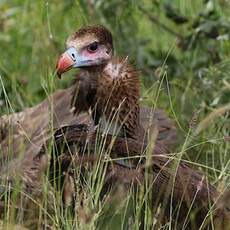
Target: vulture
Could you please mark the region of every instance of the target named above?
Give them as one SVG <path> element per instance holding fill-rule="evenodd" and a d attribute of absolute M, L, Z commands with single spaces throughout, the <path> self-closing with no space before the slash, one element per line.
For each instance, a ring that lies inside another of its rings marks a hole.
<path fill-rule="evenodd" d="M 187 220 L 187 215 L 190 211 L 190 207 L 194 201 L 195 210 L 199 210 L 198 217 L 198 224 L 202 223 L 209 210 L 209 201 L 214 202 L 218 196 L 218 191 L 204 179 L 202 175 L 185 164 L 180 162 L 178 166 L 178 172 L 175 176 L 174 198 L 168 192 L 168 184 L 171 188 L 172 175 L 171 170 L 174 163 L 165 158 L 161 158 L 160 154 L 168 153 L 176 142 L 176 130 L 174 124 L 165 114 L 162 110 L 148 108 L 139 105 L 140 91 L 140 85 L 139 74 L 129 62 L 127 58 L 114 57 L 112 34 L 103 26 L 84 26 L 69 37 L 66 43 L 67 49 L 58 59 L 56 67 L 57 74 L 60 78 L 63 73 L 73 68 L 81 69 L 76 75 L 74 83 L 70 88 L 57 91 L 38 105 L 21 112 L 3 116 L 0 120 L 0 145 L 1 151 L 0 160 L 0 179 L 4 179 L 4 175 L 11 182 L 21 174 L 25 190 L 36 197 L 42 196 L 43 173 L 49 166 L 51 173 L 56 159 L 50 159 L 50 153 L 47 154 L 46 142 L 54 140 L 58 151 L 57 159 L 63 159 L 63 173 L 64 177 L 63 188 L 63 203 L 67 205 L 73 202 L 75 189 L 73 177 L 66 166 L 74 159 L 69 154 L 69 148 L 76 148 L 76 144 L 86 146 L 89 131 L 84 129 L 84 125 L 93 127 L 93 133 L 91 137 L 91 150 L 94 151 L 97 138 L 94 131 L 98 129 L 102 133 L 109 133 L 110 139 L 114 134 L 118 137 L 111 150 L 111 154 L 126 153 L 132 152 L 136 155 L 142 151 L 142 142 L 154 141 L 153 162 L 151 170 L 154 184 L 152 191 L 154 201 L 166 202 L 166 215 L 171 215 L 167 208 L 172 200 L 173 208 L 177 208 L 178 200 L 181 205 L 180 219 Z M 109 164 L 106 172 L 105 183 L 102 190 L 106 193 L 113 183 L 138 186 L 145 181 L 144 175 L 149 171 L 144 163 L 135 169 L 117 161 Z M 83 157 L 74 161 L 77 165 L 91 162 L 94 158 L 87 158 Z M 147 140 L 146 135 L 149 131 L 153 131 L 154 140 Z M 0 200 L 0 213 L 5 211 L 4 202 Z M 226 211 L 216 213 L 222 218 Z M 67 142 L 67 149 L 63 148 L 62 142 Z M 110 140 L 105 144 L 110 147 Z M 49 124 L 52 117 L 52 125 Z M 67 132 L 63 131 L 67 126 Z M 53 195 L 51 193 L 51 204 Z M 224 210 L 221 206 L 219 210 Z"/>
<path fill-rule="evenodd" d="M 85 124 L 92 127 L 97 126 L 110 132 L 114 130 L 118 132 L 121 137 L 127 137 L 136 140 L 140 137 L 142 141 L 145 133 L 149 128 L 153 126 L 157 133 L 154 143 L 154 148 L 156 153 L 168 153 L 172 147 L 176 142 L 176 129 L 173 123 L 162 110 L 139 106 L 140 87 L 139 76 L 138 72 L 129 64 L 127 58 L 119 58 L 113 56 L 113 43 L 111 34 L 104 26 L 87 26 L 82 28 L 68 38 L 67 43 L 67 51 L 62 54 L 57 63 L 57 73 L 59 77 L 65 72 L 72 68 L 80 68 L 80 72 L 76 75 L 74 84 L 68 88 L 56 91 L 39 104 L 20 112 L 3 115 L 0 119 L 0 180 L 12 180 L 17 177 L 21 177 L 26 187 L 30 189 L 34 188 L 36 195 L 40 185 L 43 172 L 49 166 L 50 158 L 50 154 L 41 154 L 43 147 L 49 139 L 52 139 L 54 133 L 64 127 L 75 125 Z"/>

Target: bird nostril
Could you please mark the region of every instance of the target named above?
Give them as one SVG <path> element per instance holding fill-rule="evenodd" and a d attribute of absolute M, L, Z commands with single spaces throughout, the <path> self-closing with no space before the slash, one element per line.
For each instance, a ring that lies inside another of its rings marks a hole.
<path fill-rule="evenodd" d="M 76 60 L 76 55 L 73 53 L 71 53 L 72 59 L 75 63 Z"/>

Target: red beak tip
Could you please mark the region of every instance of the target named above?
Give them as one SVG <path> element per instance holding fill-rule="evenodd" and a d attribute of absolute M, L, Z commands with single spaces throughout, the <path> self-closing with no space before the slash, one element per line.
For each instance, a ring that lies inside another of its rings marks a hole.
<path fill-rule="evenodd" d="M 61 79 L 61 75 L 65 72 L 72 68 L 73 63 L 74 64 L 72 59 L 71 58 L 67 53 L 65 53 L 61 55 L 58 60 L 56 64 L 57 77 L 60 79 Z"/>

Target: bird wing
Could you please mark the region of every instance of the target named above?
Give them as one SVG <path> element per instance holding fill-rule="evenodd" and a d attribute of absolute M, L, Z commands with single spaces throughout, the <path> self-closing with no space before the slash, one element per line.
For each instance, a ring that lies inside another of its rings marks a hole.
<path fill-rule="evenodd" d="M 18 165 L 19 169 L 23 160 L 27 166 L 30 162 L 34 157 L 40 151 L 41 147 L 45 142 L 53 133 L 56 129 L 73 124 L 85 124 L 89 125 L 92 121 L 88 113 L 84 113 L 77 116 L 72 112 L 71 106 L 71 102 L 73 87 L 67 88 L 69 89 L 58 90 L 38 105 L 27 109 L 21 112 L 2 116 L 0 119 L 0 130 L 1 136 L 0 143 L 1 155 L 0 172 L 6 165 L 8 168 L 11 163 L 15 169 Z M 146 129 L 150 126 L 149 120 L 151 116 L 153 118 L 150 124 L 154 124 L 158 130 L 157 143 L 169 149 L 176 141 L 176 130 L 173 123 L 165 114 L 162 110 L 157 110 L 153 111 L 149 108 L 145 107 L 141 107 L 140 114 L 141 125 Z"/>
<path fill-rule="evenodd" d="M 12 164 L 17 165 L 16 161 L 19 162 L 19 168 L 23 158 L 28 162 L 39 152 L 41 147 L 56 129 L 74 123 L 90 123 L 90 119 L 89 115 L 85 113 L 78 116 L 74 115 L 71 109 L 71 102 L 73 87 L 62 90 L 58 90 L 38 105 L 27 109 L 21 112 L 2 116 L 0 119 L 0 147 L 1 151 L 0 162 L 0 171 L 7 165 Z"/>
<path fill-rule="evenodd" d="M 159 109 L 153 109 L 149 107 L 143 106 L 140 109 L 140 123 L 146 132 L 147 131 L 152 128 L 156 128 L 157 134 L 157 136 L 155 140 L 155 145 L 160 147 L 161 149 L 163 148 L 165 153 L 172 152 L 173 148 L 177 142 L 177 130 L 174 121 L 167 116 L 167 115 L 163 110 Z"/>

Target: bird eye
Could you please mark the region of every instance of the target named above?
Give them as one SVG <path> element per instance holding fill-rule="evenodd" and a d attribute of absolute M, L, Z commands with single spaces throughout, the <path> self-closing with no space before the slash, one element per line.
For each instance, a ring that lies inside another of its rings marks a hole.
<path fill-rule="evenodd" d="M 87 49 L 88 49 L 89 52 L 93 52 L 97 51 L 98 47 L 98 42 L 93 42 L 93 43 L 89 45 Z"/>

